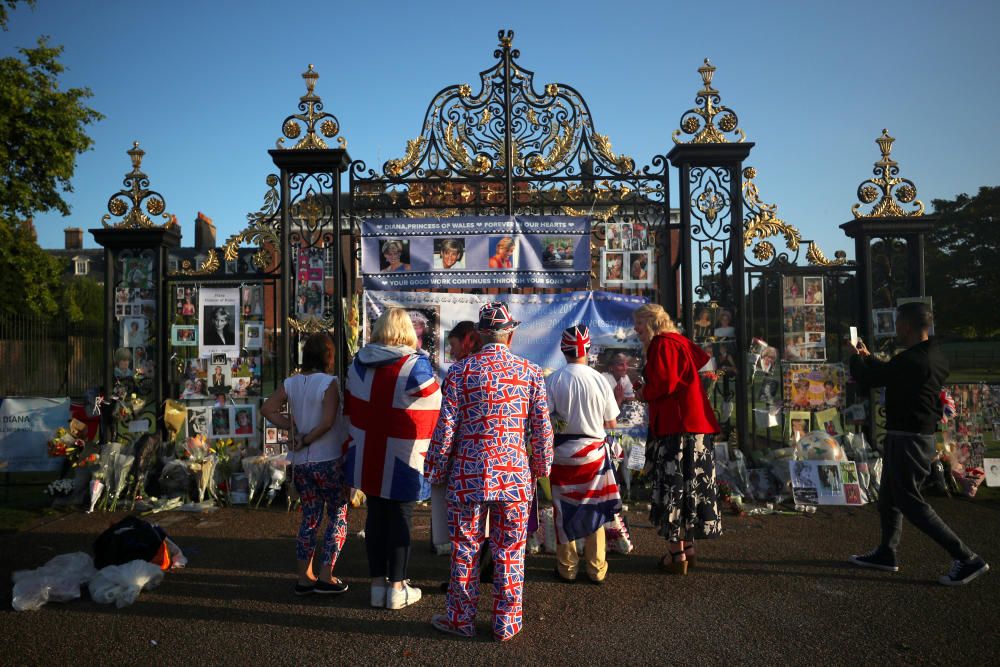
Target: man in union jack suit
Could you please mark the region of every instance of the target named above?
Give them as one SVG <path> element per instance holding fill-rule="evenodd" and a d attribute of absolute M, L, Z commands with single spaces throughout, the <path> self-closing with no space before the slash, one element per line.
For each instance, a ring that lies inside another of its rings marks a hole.
<path fill-rule="evenodd" d="M 486 517 L 488 511 L 490 548 L 494 561 L 494 637 L 501 641 L 512 639 L 522 628 L 522 601 L 527 520 L 537 478 L 548 476 L 552 460 L 552 434 L 542 373 L 536 365 L 511 353 L 508 349 L 518 322 L 512 319 L 504 302 L 491 302 L 480 308 L 477 328 L 483 344 L 482 350 L 451 366 L 443 385 L 441 411 L 426 459 L 425 473 L 432 484 L 447 484 L 449 533 L 452 545 L 450 583 L 446 599 L 446 615 L 434 615 L 432 625 L 441 631 L 466 637 L 474 637 L 479 585 L 478 551 L 483 542 Z"/>

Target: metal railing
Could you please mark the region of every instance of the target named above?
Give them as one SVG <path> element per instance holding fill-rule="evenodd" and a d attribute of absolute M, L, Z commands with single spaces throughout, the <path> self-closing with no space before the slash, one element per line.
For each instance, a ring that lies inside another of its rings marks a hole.
<path fill-rule="evenodd" d="M 87 390 L 101 384 L 103 375 L 103 349 L 104 333 L 100 327 L 80 325 L 56 318 L 49 319 L 23 315 L 0 315 L 0 396 L 10 397 L 23 396 L 56 396 L 83 397 Z"/>

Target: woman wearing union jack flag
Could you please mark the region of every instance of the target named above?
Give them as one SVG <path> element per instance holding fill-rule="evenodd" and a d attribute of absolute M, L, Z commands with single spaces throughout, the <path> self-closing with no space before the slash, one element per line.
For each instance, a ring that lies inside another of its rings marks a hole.
<path fill-rule="evenodd" d="M 365 533 L 371 583 L 371 606 L 401 609 L 421 599 L 421 590 L 408 585 L 407 568 L 410 551 L 410 532 L 415 501 L 427 497 L 430 488 L 423 480 L 424 461 L 440 408 L 441 392 L 432 367 L 426 355 L 417 352 L 417 336 L 409 314 L 403 308 L 387 308 L 374 323 L 370 342 L 356 356 L 347 374 L 345 413 L 350 421 L 350 437 L 344 459 L 344 471 L 348 485 L 366 493 L 368 511 Z"/>

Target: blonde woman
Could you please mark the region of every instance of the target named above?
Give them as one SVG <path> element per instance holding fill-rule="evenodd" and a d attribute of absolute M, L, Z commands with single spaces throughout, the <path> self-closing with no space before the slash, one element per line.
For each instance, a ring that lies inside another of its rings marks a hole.
<path fill-rule="evenodd" d="M 374 324 L 370 343 L 359 351 L 349 369 L 346 382 L 345 413 L 349 419 L 350 439 L 344 460 L 344 471 L 348 486 L 365 492 L 368 506 L 365 536 L 371 582 L 371 606 L 400 609 L 420 601 L 422 591 L 409 585 L 407 571 L 410 552 L 412 514 L 416 501 L 427 498 L 430 489 L 423 481 L 423 463 L 440 410 L 441 392 L 428 356 L 417 352 L 418 339 L 410 315 L 404 308 L 386 308 Z"/>
<path fill-rule="evenodd" d="M 658 304 L 646 304 L 634 312 L 635 330 L 645 348 L 646 362 L 642 383 L 637 389 L 638 396 L 649 404 L 649 438 L 647 446 L 646 471 L 651 473 L 653 483 L 650 519 L 668 543 L 668 552 L 660 561 L 660 568 L 673 574 L 686 574 L 695 559 L 694 538 L 717 538 L 721 533 L 714 468 L 713 444 L 704 437 L 719 432 L 719 426 L 701 384 L 698 372 L 711 359 L 705 351 L 680 334 L 668 314 Z"/>
<path fill-rule="evenodd" d="M 510 236 L 501 238 L 497 243 L 494 256 L 489 259 L 489 268 L 498 268 L 509 269 L 513 268 L 513 262 L 512 258 L 515 245 L 514 239 Z"/>

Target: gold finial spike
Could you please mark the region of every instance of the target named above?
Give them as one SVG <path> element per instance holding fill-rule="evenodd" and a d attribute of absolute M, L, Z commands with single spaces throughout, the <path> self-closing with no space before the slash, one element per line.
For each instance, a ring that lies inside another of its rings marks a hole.
<path fill-rule="evenodd" d="M 502 29 L 498 31 L 499 45 L 504 48 L 511 48 L 514 35 L 513 30 L 507 30 L 506 32 Z"/>
<path fill-rule="evenodd" d="M 144 154 L 145 156 L 145 151 L 139 148 L 139 142 L 134 140 L 132 149 L 128 150 L 127 153 L 130 157 L 133 168 L 133 172 L 141 172 L 141 165 Z"/>

